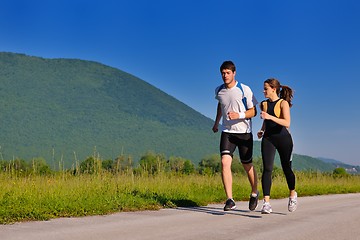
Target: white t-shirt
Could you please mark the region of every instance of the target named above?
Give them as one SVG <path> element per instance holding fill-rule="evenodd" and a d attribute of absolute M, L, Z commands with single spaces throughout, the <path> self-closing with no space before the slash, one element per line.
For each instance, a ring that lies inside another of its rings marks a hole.
<path fill-rule="evenodd" d="M 215 97 L 219 102 L 221 106 L 222 114 L 222 119 L 223 119 L 222 123 L 223 131 L 233 133 L 251 133 L 252 127 L 251 119 L 239 119 L 229 120 L 227 114 L 230 111 L 239 113 L 244 112 L 248 109 L 252 108 L 257 105 L 257 101 L 250 88 L 246 85 L 236 82 L 235 86 L 229 89 L 226 88 L 223 84 L 216 88 L 215 93 Z M 245 107 L 242 100 L 244 96 L 246 99 L 246 103 L 247 107 Z M 241 84 L 243 91 L 238 87 L 238 84 Z"/>

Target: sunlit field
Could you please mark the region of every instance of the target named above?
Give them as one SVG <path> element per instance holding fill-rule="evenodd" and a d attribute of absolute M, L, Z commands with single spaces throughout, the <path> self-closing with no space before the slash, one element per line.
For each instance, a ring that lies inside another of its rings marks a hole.
<path fill-rule="evenodd" d="M 36 174 L 25 175 L 6 172 L 0 174 L 0 223 L 4 224 L 22 221 L 37 220 L 47 220 L 52 218 L 96 215 L 100 215 L 124 211 L 152 210 L 166 207 L 189 206 L 201 206 L 213 203 L 222 203 L 226 200 L 220 174 L 180 174 L 169 172 L 152 174 L 146 173 L 111 173 L 103 171 L 92 174 L 74 174 L 70 172 L 58 172 L 43 176 Z M 330 174 L 296 172 L 297 180 L 297 190 L 299 196 L 352 193 L 360 192 L 360 175 L 347 175 L 341 176 Z M 233 193 L 235 201 L 245 201 L 249 200 L 250 187 L 246 176 L 242 174 L 234 174 L 234 182 Z M 274 176 L 271 198 L 288 198 L 288 189 L 284 178 L 280 173 Z M 258 185 L 261 193 L 261 184 Z"/>

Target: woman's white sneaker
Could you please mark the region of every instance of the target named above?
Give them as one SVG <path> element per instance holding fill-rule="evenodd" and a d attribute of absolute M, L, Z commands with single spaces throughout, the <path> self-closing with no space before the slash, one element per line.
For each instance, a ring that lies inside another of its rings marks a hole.
<path fill-rule="evenodd" d="M 288 206 L 288 210 L 291 212 L 294 212 L 297 208 L 297 194 L 295 191 L 295 196 L 293 198 L 289 198 Z"/>
<path fill-rule="evenodd" d="M 263 205 L 261 211 L 262 214 L 269 214 L 273 211 L 272 210 L 271 206 L 269 202 L 265 202 L 264 200 Z"/>

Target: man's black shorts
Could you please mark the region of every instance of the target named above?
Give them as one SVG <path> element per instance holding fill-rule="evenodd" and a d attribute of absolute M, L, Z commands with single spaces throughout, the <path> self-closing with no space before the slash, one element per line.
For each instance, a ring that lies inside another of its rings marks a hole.
<path fill-rule="evenodd" d="M 236 147 L 238 147 L 240 158 L 242 163 L 246 164 L 247 163 L 251 163 L 252 161 L 253 147 L 253 137 L 252 133 L 234 133 L 222 132 L 221 136 L 220 147 L 220 151 L 221 155 L 223 155 L 227 154 L 233 156 L 234 150 L 235 152 Z"/>

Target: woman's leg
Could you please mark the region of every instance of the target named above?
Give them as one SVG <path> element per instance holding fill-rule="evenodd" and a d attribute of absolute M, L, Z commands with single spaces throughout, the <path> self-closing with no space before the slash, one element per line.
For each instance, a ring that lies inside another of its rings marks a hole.
<path fill-rule="evenodd" d="M 261 144 L 261 149 L 263 165 L 262 182 L 263 193 L 265 201 L 269 201 L 271 188 L 272 180 L 272 174 L 274 162 L 275 152 L 276 151 L 274 146 L 272 142 L 267 138 L 263 138 Z"/>
<path fill-rule="evenodd" d="M 296 194 L 295 193 L 295 175 L 292 169 L 292 157 L 293 143 L 290 133 L 289 135 L 281 136 L 282 137 L 281 142 L 278 147 L 277 149 L 279 153 L 281 163 L 283 171 L 285 175 L 289 190 L 290 190 L 290 195 Z"/>

